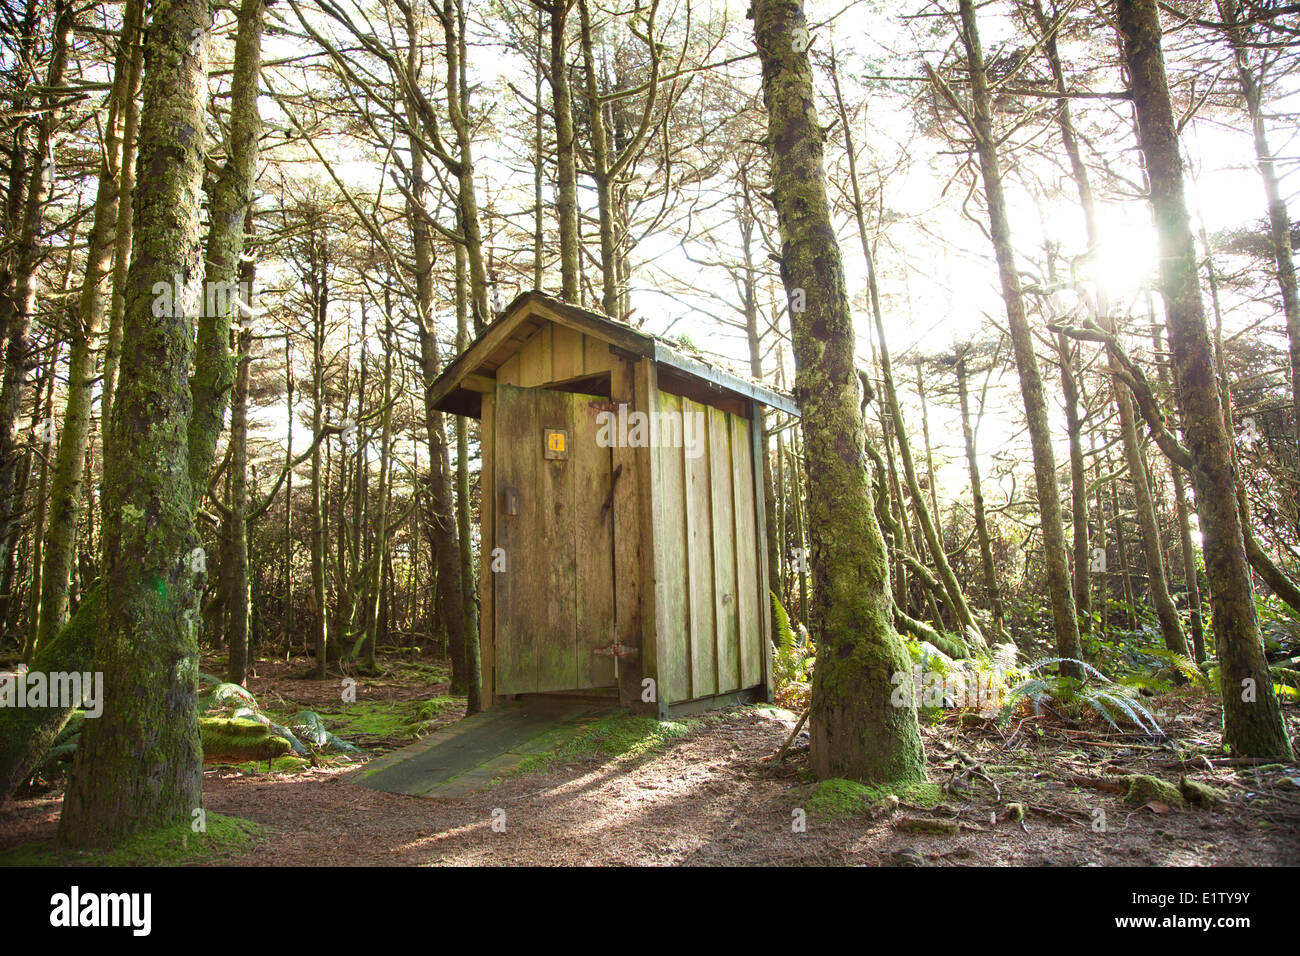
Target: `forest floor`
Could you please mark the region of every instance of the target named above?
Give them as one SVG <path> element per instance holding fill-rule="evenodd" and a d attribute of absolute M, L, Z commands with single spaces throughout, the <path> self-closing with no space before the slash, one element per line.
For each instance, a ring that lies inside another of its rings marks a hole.
<path fill-rule="evenodd" d="M 1176 865 L 1275 865 L 1300 863 L 1300 771 L 1296 766 L 1227 764 L 1217 749 L 1219 712 L 1209 698 L 1176 693 L 1154 701 L 1167 714 L 1167 742 L 1118 733 L 1104 724 L 1070 724 L 1050 714 L 1016 717 L 1005 727 L 955 711 L 922 720 L 931 783 L 891 796 L 839 781 L 816 784 L 807 769 L 807 732 L 797 737 L 781 762 L 772 759 L 795 725 L 794 713 L 762 704 L 667 722 L 621 715 L 599 721 L 546 757 L 534 759 L 490 788 L 462 799 L 440 800 L 371 791 L 348 779 L 364 757 L 335 757 L 300 766 L 268 766 L 266 761 L 205 768 L 205 810 L 258 823 L 253 842 L 166 862 L 233 865 Z M 268 712 L 314 709 L 341 735 L 375 757 L 460 718 L 464 700 L 449 697 L 444 668 L 410 657 L 387 661 L 381 678 L 357 678 L 357 704 L 339 703 L 340 677 L 318 681 L 292 676 L 308 667 L 306 660 L 260 664 L 247 685 Z M 64 782 L 57 776 L 0 809 L 0 864 L 18 848 L 54 837 Z M 1179 804 L 1180 777 L 1216 788 L 1209 808 Z M 1132 774 L 1149 774 L 1172 786 L 1156 793 L 1131 785 Z"/>

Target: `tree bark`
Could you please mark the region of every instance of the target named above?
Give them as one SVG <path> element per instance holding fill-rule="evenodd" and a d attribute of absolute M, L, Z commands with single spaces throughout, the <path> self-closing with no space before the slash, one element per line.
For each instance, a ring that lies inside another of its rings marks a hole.
<path fill-rule="evenodd" d="M 993 617 L 995 632 L 1001 634 L 1003 630 L 1004 613 L 993 558 L 973 429 L 970 420 L 966 359 L 963 355 L 957 362 L 957 374 L 962 426 L 972 493 L 972 504 L 988 603 Z"/>
<path fill-rule="evenodd" d="M 106 312 L 104 285 L 110 274 L 118 220 L 123 141 L 118 129 L 129 99 L 134 99 L 140 63 L 136 55 L 141 0 L 128 0 L 123 13 L 123 24 L 108 107 L 103 150 L 92 227 L 88 237 L 86 269 L 73 328 L 69 358 L 67 396 L 50 491 L 49 514 L 41 574 L 41 604 L 37 643 L 50 639 L 67 620 L 70 575 L 72 570 L 91 422 L 91 408 L 96 359 L 95 349 Z"/>
<path fill-rule="evenodd" d="M 1291 222 L 1288 209 L 1279 184 L 1274 157 L 1268 141 L 1261 91 L 1250 62 L 1250 48 L 1239 22 L 1236 0 L 1217 0 L 1234 56 L 1240 90 L 1250 120 L 1257 162 L 1264 188 L 1268 212 L 1270 238 L 1277 270 L 1277 276 L 1289 342 L 1292 396 L 1297 433 L 1297 469 L 1300 474 L 1300 294 L 1297 290 L 1297 279 L 1291 243 Z"/>
<path fill-rule="evenodd" d="M 263 0 L 241 0 L 231 87 L 229 153 L 210 196 L 209 230 L 206 244 L 202 310 L 198 328 L 194 371 L 191 383 L 194 405 L 188 428 L 191 476 L 196 500 L 200 500 L 206 487 L 235 376 L 235 361 L 230 348 L 232 317 L 238 308 L 238 264 L 244 248 L 245 227 L 257 168 L 258 142 L 261 126 L 257 103 L 261 60 Z"/>
<path fill-rule="evenodd" d="M 796 366 L 796 391 L 805 431 L 805 460 L 810 488 L 808 510 L 815 602 L 808 619 L 817 650 L 810 719 L 812 769 L 819 778 L 840 777 L 878 782 L 924 780 L 925 768 L 910 679 L 899 682 L 898 674 L 910 675 L 910 659 L 893 626 L 887 554 L 875 515 L 862 451 L 865 435 L 859 408 L 852 317 L 847 297 L 841 256 L 831 223 L 824 176 L 822 132 L 815 110 L 811 66 L 805 42 L 807 28 L 801 0 L 755 0 L 752 7 L 768 120 L 767 142 L 772 162 L 772 186 L 782 242 L 781 273 L 788 297 Z"/>
<path fill-rule="evenodd" d="M 30 333 L 37 302 L 37 272 L 43 259 L 42 224 L 55 173 L 53 143 L 61 112 L 54 92 L 63 85 L 75 14 L 69 0 L 58 0 L 54 6 L 52 43 L 42 102 L 42 113 L 36 123 L 37 131 L 33 161 L 29 170 L 21 230 L 18 240 L 11 316 L 7 327 L 4 378 L 0 391 L 0 556 L 6 565 L 11 559 L 17 544 L 17 518 L 22 502 L 14 493 L 20 457 L 18 447 L 18 421 L 28 378 L 35 365 L 35 355 L 31 347 Z"/>
<path fill-rule="evenodd" d="M 1192 463 L 1192 479 L 1196 495 L 1221 673 L 1225 743 L 1238 755 L 1291 759 L 1292 751 L 1274 692 L 1260 637 L 1231 456 L 1230 441 L 1216 383 L 1213 358 L 1197 274 L 1195 250 L 1184 198 L 1183 173 L 1175 120 L 1163 63 L 1159 15 L 1155 0 L 1117 0 L 1117 16 L 1139 129 L 1139 144 L 1145 159 L 1160 248 L 1160 277 L 1173 348 L 1179 404 Z"/>
<path fill-rule="evenodd" d="M 1090 568 L 1090 549 L 1088 525 L 1087 491 L 1081 437 L 1080 396 L 1074 366 L 1074 350 L 1064 333 L 1058 333 L 1056 339 L 1065 405 L 1070 454 L 1070 473 L 1072 544 L 1072 579 L 1074 599 L 1081 635 L 1087 634 L 1091 628 Z"/>
<path fill-rule="evenodd" d="M 121 382 L 105 442 L 104 539 L 107 587 L 92 669 L 104 673 L 104 715 L 86 723 L 71 772 L 59 828 L 60 844 L 80 847 L 109 845 L 134 832 L 186 820 L 202 805 L 202 758 L 195 701 L 199 660 L 195 618 L 204 575 L 193 556 L 201 543 L 195 530 L 186 428 L 191 407 L 188 384 L 195 316 L 184 308 L 156 309 L 153 287 L 181 279 L 187 287 L 201 276 L 199 249 L 207 81 L 206 32 L 211 22 L 206 0 L 159 0 L 147 33 L 138 176 L 151 184 L 138 198 L 137 246 L 129 273 Z"/>
<path fill-rule="evenodd" d="M 1063 659 L 1059 671 L 1066 676 L 1082 679 L 1083 669 L 1077 662 L 1083 655 L 1070 580 L 1050 424 L 1030 326 L 1027 320 L 1004 195 L 1000 162 L 992 127 L 990 98 L 976 19 L 974 0 L 960 0 L 963 42 L 966 50 L 971 86 L 973 132 L 985 191 L 992 240 L 995 250 L 1032 449 L 1049 597 L 1051 602 L 1057 656 Z"/>

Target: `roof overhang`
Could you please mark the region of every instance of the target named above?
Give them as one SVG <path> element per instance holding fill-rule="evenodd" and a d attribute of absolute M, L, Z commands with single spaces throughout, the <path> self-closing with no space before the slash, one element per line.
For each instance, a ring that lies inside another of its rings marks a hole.
<path fill-rule="evenodd" d="M 526 291 L 515 298 L 504 311 L 432 384 L 432 404 L 440 411 L 476 418 L 481 416 L 481 395 L 494 389 L 496 372 L 544 322 L 554 322 L 608 342 L 615 351 L 651 359 L 658 367 L 672 370 L 710 389 L 734 395 L 798 416 L 800 411 L 792 398 L 778 391 L 747 380 L 677 351 L 660 339 L 602 315 L 570 305 L 536 291 Z"/>

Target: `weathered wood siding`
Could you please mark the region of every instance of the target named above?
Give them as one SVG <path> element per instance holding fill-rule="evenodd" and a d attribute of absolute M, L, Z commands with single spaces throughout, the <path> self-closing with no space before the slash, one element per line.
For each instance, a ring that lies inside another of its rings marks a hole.
<path fill-rule="evenodd" d="M 694 436 L 699 446 L 691 450 L 688 430 L 678 447 L 672 447 L 665 429 L 658 427 L 652 441 L 653 474 L 658 486 L 654 504 L 655 565 L 660 575 L 656 588 L 657 662 L 659 700 L 669 704 L 752 688 L 765 683 L 763 622 L 765 586 L 760 579 L 761 540 L 758 533 L 754 481 L 752 426 L 751 421 L 679 396 L 658 392 L 656 410 L 703 423 Z"/>
<path fill-rule="evenodd" d="M 609 343 L 564 326 L 548 322 L 537 329 L 518 351 L 501 365 L 496 374 L 497 383 L 521 387 L 535 387 L 610 371 L 613 364 Z"/>
<path fill-rule="evenodd" d="M 591 403 L 601 399 L 572 393 L 498 386 L 493 405 L 494 538 L 491 546 L 504 549 L 506 570 L 492 574 L 494 643 L 491 655 L 496 694 L 562 691 L 611 687 L 615 684 L 612 658 L 593 653 L 612 642 L 614 608 L 612 512 L 604 506 L 610 490 L 610 448 L 597 446 Z M 569 433 L 569 456 L 564 461 L 543 458 L 543 433 L 545 428 L 562 428 Z M 511 487 L 518 493 L 518 514 L 504 514 L 504 495 Z M 491 551 L 484 560 L 490 567 Z"/>

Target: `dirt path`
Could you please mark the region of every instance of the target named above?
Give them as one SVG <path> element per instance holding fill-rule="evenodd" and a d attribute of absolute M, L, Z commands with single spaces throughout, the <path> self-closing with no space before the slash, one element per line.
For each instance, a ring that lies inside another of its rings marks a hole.
<path fill-rule="evenodd" d="M 1275 865 L 1300 863 L 1300 769 L 1218 766 L 1197 757 L 1180 770 L 1170 745 L 1117 734 L 1105 726 L 1066 725 L 1049 717 L 1026 717 L 1003 729 L 956 712 L 923 724 L 930 779 L 942 788 L 938 806 L 908 806 L 838 817 L 818 812 L 806 758 L 806 731 L 780 765 L 769 759 L 788 735 L 794 715 L 769 708 L 743 708 L 691 720 L 684 735 L 665 739 L 640 755 L 604 756 L 590 747 L 461 799 L 440 800 L 377 792 L 351 782 L 357 763 L 265 774 L 265 764 L 207 768 L 204 779 L 206 809 L 263 823 L 266 837 L 253 848 L 206 861 L 232 865 L 1125 865 Z M 402 745 L 463 715 L 463 699 L 448 699 L 445 668 L 419 659 L 394 659 L 380 678 L 357 678 L 357 700 L 373 713 L 410 713 L 419 701 L 443 700 L 432 719 L 414 726 L 389 721 L 338 728 L 374 756 Z M 1120 793 L 1077 784 L 1079 776 L 1106 783 L 1122 773 L 1153 773 L 1176 785 L 1181 772 L 1219 789 L 1226 798 L 1212 810 L 1127 805 Z M 264 707 L 338 711 L 341 679 L 302 679 L 306 661 L 261 663 L 249 686 Z M 64 781 L 55 778 L 50 789 L 15 801 L 0 812 L 0 849 L 54 837 Z M 1173 697 L 1153 703 L 1168 710 L 1180 753 L 1215 754 L 1220 716 L 1209 698 Z M 905 831 L 907 819 L 960 824 L 956 836 Z M 1025 808 L 1023 825 L 1009 811 L 1013 803 Z"/>
<path fill-rule="evenodd" d="M 900 832 L 895 823 L 910 810 L 873 819 L 863 814 L 840 820 L 809 815 L 806 832 L 792 832 L 792 812 L 809 794 L 798 752 L 779 767 L 760 759 L 777 749 L 787 732 L 783 723 L 755 710 L 739 710 L 701 724 L 657 753 L 609 761 L 592 757 L 504 781 L 488 791 L 461 800 L 441 801 L 374 792 L 348 782 L 346 768 L 321 768 L 295 775 L 238 775 L 228 770 L 210 770 L 204 779 L 207 809 L 254 820 L 268 827 L 268 839 L 251 852 L 214 861 L 231 865 L 829 865 L 1175 865 L 1278 865 L 1300 861 L 1300 806 L 1281 797 L 1269 800 L 1267 810 L 1254 810 L 1241 770 L 1215 773 L 1215 784 L 1228 786 L 1230 796 L 1223 809 L 1162 812 L 1128 806 L 1116 794 L 1073 788 L 1038 770 L 1000 779 L 1001 800 L 979 779 L 970 792 L 950 791 L 934 817 L 958 814 L 965 827 L 956 837 Z M 0 844 L 52 837 L 60 801 L 53 795 L 19 804 L 0 820 Z M 932 779 L 941 783 L 952 776 L 945 729 L 927 728 Z M 1014 799 L 1030 807 L 1025 828 L 1010 820 L 991 825 L 988 813 Z M 1106 813 L 1107 828 L 1098 833 L 1089 822 L 1098 807 Z M 1031 807 L 1044 808 L 1063 816 L 1045 816 Z"/>

